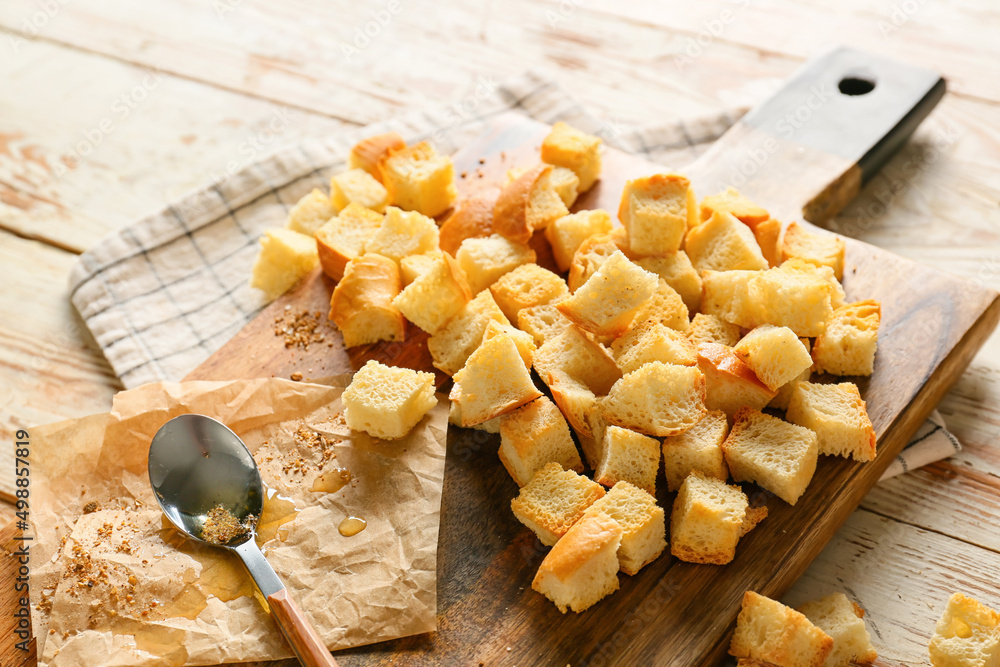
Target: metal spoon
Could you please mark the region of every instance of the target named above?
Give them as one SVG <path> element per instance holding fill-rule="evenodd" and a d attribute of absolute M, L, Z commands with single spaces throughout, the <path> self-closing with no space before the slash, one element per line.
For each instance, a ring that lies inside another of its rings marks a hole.
<path fill-rule="evenodd" d="M 273 617 L 301 663 L 307 667 L 337 667 L 336 662 L 262 553 L 255 540 L 256 527 L 263 508 L 263 485 L 254 459 L 240 438 L 222 423 L 203 415 L 189 414 L 171 419 L 158 430 L 151 442 L 148 461 L 149 480 L 159 505 L 174 527 L 191 539 L 235 552 L 241 559 L 267 601 Z M 209 512 L 218 507 L 227 510 L 241 527 L 227 543 L 205 541 L 203 532 Z"/>

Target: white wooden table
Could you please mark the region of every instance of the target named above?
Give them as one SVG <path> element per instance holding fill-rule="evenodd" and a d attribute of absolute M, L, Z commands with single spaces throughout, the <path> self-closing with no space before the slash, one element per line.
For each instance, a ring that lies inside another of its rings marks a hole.
<path fill-rule="evenodd" d="M 66 278 L 75 257 L 104 234 L 284 145 L 393 116 L 411 108 L 458 99 L 473 90 L 482 77 L 498 80 L 534 67 L 549 71 L 610 122 L 628 125 L 754 103 L 808 57 L 837 41 L 934 68 L 948 77 L 950 93 L 913 139 L 836 222 L 844 233 L 1000 289 L 1000 8 L 950 0 L 773 0 L 695 3 L 621 0 L 357 1 L 172 0 L 7 0 L 0 4 L 0 273 L 0 392 L 1 490 L 12 490 L 13 433 L 19 428 L 105 410 L 120 385 L 67 301 Z M 926 642 L 948 595 L 958 589 L 1000 609 L 1000 448 L 1000 337 L 995 334 L 939 408 L 967 449 L 951 459 L 879 485 L 785 600 L 792 603 L 841 589 L 866 607 L 882 665 L 926 664 Z M 267 125 L 281 129 L 265 142 Z"/>

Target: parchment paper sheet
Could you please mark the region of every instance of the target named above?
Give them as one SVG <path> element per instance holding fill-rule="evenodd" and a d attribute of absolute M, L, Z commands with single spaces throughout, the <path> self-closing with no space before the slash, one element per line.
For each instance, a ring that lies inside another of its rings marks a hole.
<path fill-rule="evenodd" d="M 33 529 L 31 599 L 41 666 L 197 665 L 284 658 L 291 655 L 239 560 L 225 550 L 200 546 L 180 537 L 166 522 L 149 487 L 146 469 L 150 438 L 165 421 L 184 413 L 202 413 L 220 420 L 243 438 L 257 461 L 266 485 L 288 501 L 265 506 L 260 532 L 276 535 L 262 546 L 267 557 L 331 650 L 435 630 L 436 618 L 436 556 L 447 425 L 448 402 L 440 395 L 438 404 L 404 440 L 383 442 L 349 430 L 342 420 L 340 399 L 346 377 L 328 386 L 275 379 L 149 384 L 116 395 L 111 412 L 33 429 L 32 496 Z M 350 470 L 355 481 L 334 493 L 309 491 L 322 463 L 325 471 L 337 466 Z M 368 528 L 352 538 L 339 535 L 338 526 L 350 514 L 367 520 Z"/>

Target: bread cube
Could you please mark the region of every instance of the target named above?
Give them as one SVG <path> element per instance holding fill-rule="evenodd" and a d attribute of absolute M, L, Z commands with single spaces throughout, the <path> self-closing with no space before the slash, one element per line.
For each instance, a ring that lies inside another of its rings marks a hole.
<path fill-rule="evenodd" d="M 516 322 L 520 310 L 527 307 L 549 304 L 568 296 L 569 292 L 565 281 L 558 275 L 533 263 L 528 263 L 520 266 L 500 277 L 489 287 L 497 303 L 511 322 Z"/>
<path fill-rule="evenodd" d="M 400 275 L 404 286 L 408 286 L 418 278 L 431 270 L 442 256 L 441 252 L 432 252 L 426 254 L 406 256 L 399 260 Z"/>
<path fill-rule="evenodd" d="M 568 209 L 572 207 L 578 197 L 579 191 L 580 179 L 571 169 L 558 166 L 554 166 L 549 178 L 552 189 L 558 194 L 564 205 Z"/>
<path fill-rule="evenodd" d="M 881 314 L 880 302 L 872 300 L 866 300 L 841 307 L 834 310 L 824 331 L 817 336 L 812 352 L 817 372 L 826 372 L 837 375 L 853 375 L 868 376 L 873 372 Z"/>
<path fill-rule="evenodd" d="M 734 481 L 752 481 L 794 506 L 810 482 L 816 469 L 818 454 L 818 436 L 812 431 L 749 408 L 743 408 L 735 414 L 733 427 L 722 447 L 724 455 Z"/>
<path fill-rule="evenodd" d="M 489 321 L 483 334 L 482 342 L 501 335 L 508 336 L 513 340 L 524 363 L 526 368 L 530 371 L 532 367 L 534 353 L 537 348 L 531 335 L 518 329 L 507 323 L 502 323 L 498 321 Z"/>
<path fill-rule="evenodd" d="M 733 560 L 749 504 L 746 496 L 738 486 L 730 486 L 723 481 L 694 471 L 685 478 L 674 501 L 670 524 L 670 537 L 671 553 L 680 560 L 693 563 L 714 564 L 727 564 Z"/>
<path fill-rule="evenodd" d="M 316 231 L 315 236 L 319 260 L 325 274 L 334 280 L 341 280 L 348 263 L 363 254 L 365 245 L 382 224 L 384 216 L 357 204 L 348 204 L 334 217 Z"/>
<path fill-rule="evenodd" d="M 714 195 L 706 196 L 702 201 L 700 208 L 700 216 L 702 221 L 708 221 L 715 213 L 729 213 L 749 227 L 754 228 L 760 223 L 764 222 L 770 218 L 769 212 L 755 204 L 730 185 L 725 191 Z"/>
<path fill-rule="evenodd" d="M 249 286 L 263 291 L 269 300 L 277 298 L 297 283 L 319 265 L 316 243 L 313 237 L 285 228 L 265 229 L 259 240 L 260 250 L 253 267 Z"/>
<path fill-rule="evenodd" d="M 339 211 L 351 203 L 354 203 L 379 213 L 383 213 L 388 202 L 388 194 L 384 185 L 363 169 L 357 168 L 343 172 L 332 177 L 330 187 L 331 191 L 330 200 Z"/>
<path fill-rule="evenodd" d="M 781 234 L 782 225 L 778 220 L 770 219 L 759 223 L 753 227 L 753 233 L 762 254 L 767 261 L 768 265 L 773 268 L 781 264 L 781 256 L 779 244 L 779 238 Z"/>
<path fill-rule="evenodd" d="M 534 306 L 521 309 L 518 313 L 517 324 L 518 328 L 532 335 L 538 347 L 546 341 L 558 335 L 570 327 L 576 326 L 567 318 L 552 304 Z"/>
<path fill-rule="evenodd" d="M 405 317 L 392 303 L 402 288 L 398 266 L 390 259 L 373 253 L 368 253 L 349 262 L 343 278 L 336 286 L 331 297 L 329 319 L 335 322 L 342 334 L 346 348 L 370 344 L 380 341 L 401 341 L 405 340 L 406 326 Z"/>
<path fill-rule="evenodd" d="M 814 431 L 818 437 L 819 454 L 850 457 L 863 462 L 874 460 L 876 453 L 876 435 L 857 387 L 854 383 L 818 384 L 807 382 L 799 382 L 792 392 L 785 418 L 790 422 Z"/>
<path fill-rule="evenodd" d="M 649 176 L 628 181 L 623 190 L 618 215 L 627 232 L 630 249 L 638 255 L 665 255 L 675 253 L 680 249 L 689 226 L 697 222 L 697 209 L 693 190 L 688 179 L 682 175 L 670 173 Z"/>
<path fill-rule="evenodd" d="M 833 639 L 814 625 L 802 614 L 780 603 L 748 590 L 744 596 L 735 632 L 731 641 L 729 652 L 733 657 L 750 659 L 767 663 L 776 667 L 821 667 L 833 648 Z"/>
<path fill-rule="evenodd" d="M 285 228 L 310 236 L 314 235 L 316 231 L 336 215 L 339 208 L 334 206 L 329 197 L 318 189 L 314 189 L 302 198 L 290 209 Z"/>
<path fill-rule="evenodd" d="M 370 360 L 356 372 L 341 398 L 343 404 L 345 421 L 352 430 L 363 431 L 374 437 L 384 439 L 396 439 L 404 437 L 437 403 L 433 374 L 409 369 L 386 366 L 374 360 Z"/>
<path fill-rule="evenodd" d="M 877 657 L 877 653 L 873 646 L 863 618 L 865 613 L 858 605 L 852 602 L 842 593 L 836 593 L 821 599 L 804 603 L 797 610 L 807 617 L 813 624 L 833 639 L 833 649 L 826 659 L 823 667 L 848 667 L 852 665 L 870 665 Z"/>
<path fill-rule="evenodd" d="M 693 366 L 697 364 L 696 350 L 684 334 L 652 318 L 634 327 L 613 342 L 612 349 L 616 362 L 623 373 L 629 373 L 652 361 L 658 361 L 670 364 Z"/>
<path fill-rule="evenodd" d="M 531 481 L 534 475 L 548 463 L 555 462 L 566 470 L 583 471 L 583 465 L 565 419 L 559 409 L 547 398 L 543 396 L 509 413 L 500 417 L 501 444 L 499 450 L 499 459 L 518 486 L 523 487 Z"/>
<path fill-rule="evenodd" d="M 433 335 L 445 326 L 449 321 L 460 313 L 471 299 L 471 293 L 462 270 L 450 255 L 443 253 L 442 257 L 435 260 L 432 268 L 407 285 L 393 301 L 393 305 L 400 310 L 406 318 L 428 333 Z"/>
<path fill-rule="evenodd" d="M 735 353 L 732 348 L 717 344 L 702 344 L 697 349 L 698 367 L 705 376 L 706 388 L 706 407 L 710 410 L 722 410 L 730 419 L 742 408 L 762 409 L 775 397 L 776 392 L 769 389 L 756 375 Z"/>
<path fill-rule="evenodd" d="M 497 234 L 493 234 L 484 238 L 470 238 L 463 241 L 455 257 L 466 274 L 472 293 L 477 294 L 490 286 L 505 274 L 524 264 L 534 263 L 537 253 L 526 245 L 511 241 Z"/>
<path fill-rule="evenodd" d="M 817 275 L 795 270 L 788 270 L 783 265 L 778 268 L 760 272 L 753 279 L 751 286 L 751 296 L 758 305 L 760 317 L 756 324 L 766 323 L 790 328 L 797 336 L 815 337 L 823 333 L 826 323 L 833 314 L 832 302 L 833 288 L 831 284 Z M 753 328 L 742 322 L 734 322 L 746 328 Z"/>
<path fill-rule="evenodd" d="M 462 200 L 457 203 L 453 212 L 440 227 L 439 234 L 440 249 L 456 256 L 461 245 L 467 238 L 485 238 L 493 234 L 493 212 L 494 198 L 479 196 Z"/>
<path fill-rule="evenodd" d="M 589 429 L 590 435 L 585 435 L 577 431 L 576 433 L 580 448 L 583 452 L 586 463 L 593 471 L 599 467 L 603 453 L 604 437 L 608 426 L 601 415 L 600 407 L 595 397 L 594 401 L 587 409 L 584 415 L 584 420 Z"/>
<path fill-rule="evenodd" d="M 533 232 L 547 227 L 557 219 L 566 216 L 569 212 L 551 181 L 553 166 L 542 164 L 528 171 L 504 187 L 495 203 L 493 219 L 495 232 L 514 242 L 524 244 L 529 242 Z"/>
<path fill-rule="evenodd" d="M 680 295 L 689 311 L 697 310 L 700 306 L 702 287 L 701 275 L 694 268 L 688 256 L 682 249 L 674 253 L 658 257 L 645 257 L 635 260 L 636 264 L 648 271 L 656 274 L 665 281 Z"/>
<path fill-rule="evenodd" d="M 438 250 L 438 229 L 434 220 L 418 212 L 406 212 L 390 205 L 386 210 L 383 222 L 365 244 L 364 251 L 377 253 L 398 261 L 409 255 L 426 254 Z"/>
<path fill-rule="evenodd" d="M 582 211 L 564 216 L 552 222 L 545 230 L 545 235 L 551 246 L 556 263 L 561 271 L 568 271 L 572 264 L 573 258 L 582 243 L 591 236 L 597 234 L 606 234 L 612 231 L 613 226 L 609 213 L 602 209 Z"/>
<path fill-rule="evenodd" d="M 567 168 L 573 171 L 579 179 L 578 192 L 585 192 L 590 189 L 599 177 L 601 169 L 600 139 L 576 129 L 564 122 L 560 121 L 553 125 L 552 130 L 543 141 L 541 148 L 541 160 L 546 163 Z"/>
<path fill-rule="evenodd" d="M 452 393 L 456 398 L 461 393 L 460 389 L 456 389 L 457 385 L 453 384 L 452 392 L 449 395 L 450 404 L 449 417 L 449 423 L 455 426 L 464 428 L 461 413 L 461 408 L 459 403 L 452 398 Z M 474 425 L 467 427 L 469 428 L 495 434 L 499 434 L 500 430 L 500 416 L 479 424 Z"/>
<path fill-rule="evenodd" d="M 995 667 L 1000 664 L 1000 614 L 977 601 L 960 593 L 955 593 L 950 598 L 943 614 L 937 624 L 929 645 L 930 662 L 935 667 Z"/>
<path fill-rule="evenodd" d="M 808 351 L 791 329 L 767 324 L 755 328 L 740 340 L 734 348 L 735 353 L 771 391 L 777 391 L 781 386 L 797 377 L 812 366 L 812 359 Z"/>
<path fill-rule="evenodd" d="M 571 292 L 574 292 L 591 277 L 604 262 L 617 251 L 621 251 L 628 259 L 635 259 L 628 247 L 627 238 L 622 227 L 615 227 L 610 234 L 595 234 L 585 239 L 574 253 L 568 276 L 568 284 Z"/>
<path fill-rule="evenodd" d="M 843 239 L 827 234 L 814 233 L 807 230 L 796 222 L 792 222 L 786 229 L 782 240 L 781 251 L 782 261 L 792 258 L 801 259 L 818 266 L 828 266 L 833 269 L 835 276 L 839 281 L 843 279 L 844 260 L 846 245 Z"/>
<path fill-rule="evenodd" d="M 558 463 L 550 462 L 541 467 L 521 489 L 519 495 L 511 501 L 511 508 L 515 516 L 520 522 L 533 531 L 544 545 L 553 546 L 583 515 L 585 510 L 605 494 L 604 488 L 590 479 L 571 470 L 565 469 Z"/>
<path fill-rule="evenodd" d="M 622 572 L 633 576 L 643 567 L 659 557 L 666 546 L 665 514 L 663 509 L 657 505 L 654 497 L 647 492 L 625 481 L 620 481 L 604 496 L 596 501 L 585 512 L 583 520 L 598 513 L 604 513 L 620 525 L 623 531 L 621 543 L 618 552 L 618 560 Z"/>
<path fill-rule="evenodd" d="M 700 271 L 711 270 L 721 271 L 744 270 L 763 270 L 769 268 L 751 229 L 729 213 L 717 212 L 708 220 L 688 231 L 685 240 L 685 250 L 695 268 Z"/>
<path fill-rule="evenodd" d="M 802 371 L 800 375 L 784 384 L 779 388 L 777 393 L 768 405 L 768 407 L 774 408 L 786 411 L 793 392 L 798 382 L 807 381 L 811 378 L 813 366 Z M 799 339 L 808 352 L 810 349 L 810 339 L 806 338 Z"/>
<path fill-rule="evenodd" d="M 406 144 L 400 135 L 394 132 L 390 132 L 362 139 L 350 151 L 348 159 L 348 166 L 352 169 L 363 169 L 381 183 L 382 176 L 378 166 L 381 160 L 392 152 L 397 152 L 405 148 Z"/>
<path fill-rule="evenodd" d="M 737 271 L 706 271 L 701 274 L 703 289 L 701 304 L 702 313 L 716 316 L 725 321 L 743 328 L 751 329 L 764 321 L 764 315 L 754 287 L 756 279 L 763 273 L 758 271 L 735 270 Z"/>
<path fill-rule="evenodd" d="M 637 312 L 652 296 L 658 285 L 658 278 L 634 264 L 618 250 L 572 295 L 556 304 L 557 308 L 567 317 L 581 327 L 598 335 L 607 336 L 618 336 L 626 330 Z"/>
<path fill-rule="evenodd" d="M 690 324 L 688 310 L 682 298 L 663 278 L 658 280 L 656 288 L 646 303 L 637 311 L 630 324 L 630 328 L 649 321 L 657 322 L 677 331 L 682 332 L 687 330 Z"/>
<path fill-rule="evenodd" d="M 654 436 L 664 437 L 680 433 L 695 425 L 705 415 L 705 377 L 697 368 L 654 362 L 650 362 L 623 376 L 611 389 L 607 396 L 601 402 L 602 416 L 607 423 Z"/>
<path fill-rule="evenodd" d="M 488 290 L 484 290 L 466 304 L 460 312 L 428 339 L 427 345 L 435 367 L 451 376 L 457 373 L 465 364 L 468 358 L 482 342 L 488 323 L 494 321 L 504 325 L 509 323 L 499 308 Z"/>
<path fill-rule="evenodd" d="M 736 345 L 740 338 L 740 329 L 738 325 L 732 324 L 715 315 L 699 313 L 693 317 L 685 334 L 695 348 L 704 343 L 715 343 L 732 347 Z"/>
<path fill-rule="evenodd" d="M 601 449 L 602 454 L 594 474 L 595 481 L 606 487 L 613 487 L 618 481 L 626 481 L 651 494 L 655 494 L 655 482 L 660 460 L 660 444 L 658 440 L 617 426 L 607 426 Z"/>
<path fill-rule="evenodd" d="M 841 284 L 835 275 L 833 269 L 828 266 L 814 264 L 798 258 L 793 258 L 783 261 L 780 265 L 780 270 L 784 272 L 795 272 L 802 273 L 829 284 L 831 288 L 831 305 L 834 310 L 846 305 L 846 294 Z"/>
<path fill-rule="evenodd" d="M 391 205 L 407 211 L 415 211 L 429 217 L 437 216 L 451 207 L 455 200 L 457 192 L 454 183 L 454 169 L 451 157 L 438 155 L 433 147 L 426 141 L 398 150 L 391 150 L 380 160 L 378 167 Z"/>
<path fill-rule="evenodd" d="M 603 513 L 596 513 L 580 519 L 563 535 L 543 560 L 532 582 L 532 589 L 546 596 L 565 614 L 568 608 L 578 613 L 584 611 L 603 598 L 619 589 L 617 552 L 624 532 L 619 524 Z"/>
<path fill-rule="evenodd" d="M 534 385 L 529 372 L 525 366 L 515 343 L 509 336 L 497 336 L 481 344 L 470 356 L 465 365 L 454 377 L 455 382 L 461 387 L 456 399 L 460 404 L 464 426 L 472 426 L 510 412 L 542 395 Z"/>
<path fill-rule="evenodd" d="M 728 479 L 728 470 L 721 447 L 729 431 L 727 417 L 722 411 L 711 411 L 689 429 L 677 435 L 664 438 L 662 445 L 662 452 L 665 476 L 669 491 L 676 492 L 689 474 L 696 471 L 708 477 L 713 477 L 724 482 Z"/>

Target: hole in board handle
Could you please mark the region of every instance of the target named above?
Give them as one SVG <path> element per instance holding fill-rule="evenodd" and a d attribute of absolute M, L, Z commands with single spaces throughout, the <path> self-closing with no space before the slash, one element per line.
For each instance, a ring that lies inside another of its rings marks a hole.
<path fill-rule="evenodd" d="M 857 96 L 864 95 L 874 90 L 876 84 L 874 80 L 857 76 L 846 76 L 839 81 L 838 88 L 842 94 L 850 96 Z"/>

